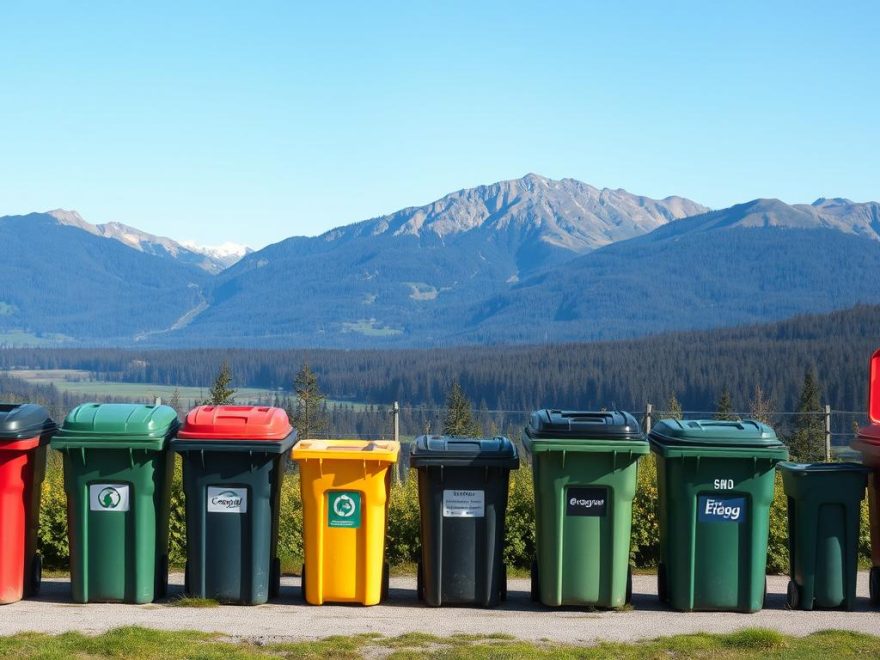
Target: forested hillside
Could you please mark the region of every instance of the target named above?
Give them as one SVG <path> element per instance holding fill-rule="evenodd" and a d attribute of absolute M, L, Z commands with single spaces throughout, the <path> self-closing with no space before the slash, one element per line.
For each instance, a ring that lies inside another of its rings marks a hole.
<path fill-rule="evenodd" d="M 880 306 L 862 306 L 825 315 L 804 316 L 773 324 L 697 332 L 675 333 L 637 340 L 575 344 L 499 347 L 467 347 L 436 350 L 161 350 L 141 351 L 110 349 L 7 349 L 0 352 L 0 368 L 87 369 L 96 379 L 207 387 L 211 383 L 221 362 L 228 359 L 237 387 L 252 386 L 289 391 L 296 372 L 305 360 L 312 366 L 325 393 L 332 399 L 384 404 L 397 400 L 407 406 L 441 407 L 452 381 L 458 380 L 475 405 L 494 410 L 526 410 L 546 406 L 591 408 L 611 405 L 640 411 L 648 401 L 660 406 L 674 394 L 686 410 L 713 410 L 721 389 L 730 389 L 734 409 L 745 410 L 756 385 L 760 385 L 776 410 L 795 410 L 805 369 L 816 369 L 824 402 L 839 410 L 864 410 L 866 392 L 866 363 L 872 351 L 880 345 Z"/>

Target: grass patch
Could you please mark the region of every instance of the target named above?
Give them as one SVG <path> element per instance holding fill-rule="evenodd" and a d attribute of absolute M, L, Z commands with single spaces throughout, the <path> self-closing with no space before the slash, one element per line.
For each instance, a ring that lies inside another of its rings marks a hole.
<path fill-rule="evenodd" d="M 167 604 L 168 606 L 175 607 L 206 608 L 213 608 L 219 606 L 219 602 L 213 599 L 188 596 L 183 596 L 170 600 Z"/>
<path fill-rule="evenodd" d="M 334 636 L 319 640 L 279 643 L 233 642 L 215 633 L 161 631 L 135 627 L 123 627 L 94 637 L 73 632 L 55 636 L 33 633 L 26 633 L 0 638 L 0 657 L 13 657 L 57 659 L 72 657 L 105 658 L 195 658 L 232 660 L 258 658 L 338 658 L 389 657 L 398 660 L 409 658 L 434 657 L 451 659 L 482 658 L 512 658 L 595 659 L 611 657 L 620 659 L 647 660 L 662 658 L 750 658 L 754 659 L 880 657 L 880 637 L 844 631 L 823 631 L 803 637 L 791 637 L 767 629 L 747 629 L 724 635 L 700 634 L 679 635 L 634 643 L 601 643 L 591 646 L 562 645 L 546 641 L 534 643 L 522 641 L 503 634 L 478 635 L 460 634 L 442 637 L 416 632 L 389 638 L 376 633 L 347 636 Z"/>

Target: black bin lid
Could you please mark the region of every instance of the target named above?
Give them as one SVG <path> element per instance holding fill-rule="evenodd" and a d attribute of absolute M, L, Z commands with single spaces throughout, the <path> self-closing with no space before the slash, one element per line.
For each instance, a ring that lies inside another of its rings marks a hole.
<path fill-rule="evenodd" d="M 0 404 L 0 440 L 8 440 L 25 439 L 44 435 L 55 431 L 57 427 L 46 409 L 36 404 Z"/>
<path fill-rule="evenodd" d="M 415 439 L 410 452 L 410 466 L 415 467 L 430 465 L 466 465 L 496 467 L 517 467 L 519 461 L 516 445 L 505 437 L 479 437 L 428 435 L 422 435 Z"/>
<path fill-rule="evenodd" d="M 526 431 L 531 438 L 541 439 L 580 440 L 642 440 L 643 436 L 639 423 L 630 413 L 623 411 L 580 411 L 549 409 L 542 409 L 532 413 Z"/>

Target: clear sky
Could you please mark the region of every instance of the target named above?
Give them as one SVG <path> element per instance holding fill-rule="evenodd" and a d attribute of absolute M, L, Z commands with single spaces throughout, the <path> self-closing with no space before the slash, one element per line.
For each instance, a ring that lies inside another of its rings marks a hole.
<path fill-rule="evenodd" d="M 121 221 L 154 233 L 211 244 L 231 240 L 258 247 L 292 235 L 314 235 L 329 228 L 431 201 L 451 191 L 535 172 L 554 178 L 567 177 L 656 197 L 678 194 L 717 208 L 765 195 L 803 203 L 821 196 L 843 196 L 859 201 L 880 200 L 880 2 L 674 2 L 373 2 L 162 2 L 6 0 L 0 4 L 0 215 L 61 207 L 78 210 L 90 222 Z"/>

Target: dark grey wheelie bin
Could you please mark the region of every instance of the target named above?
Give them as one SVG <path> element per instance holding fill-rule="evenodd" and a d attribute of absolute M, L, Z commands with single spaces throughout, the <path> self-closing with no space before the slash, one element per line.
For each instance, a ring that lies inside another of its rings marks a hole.
<path fill-rule="evenodd" d="M 505 437 L 481 438 L 434 436 L 422 436 L 416 439 L 411 452 L 410 465 L 417 470 L 421 519 L 422 558 L 418 570 L 418 595 L 429 605 L 472 605 L 491 607 L 506 597 L 506 570 L 503 561 L 503 551 L 510 471 L 520 466 L 515 444 Z"/>

